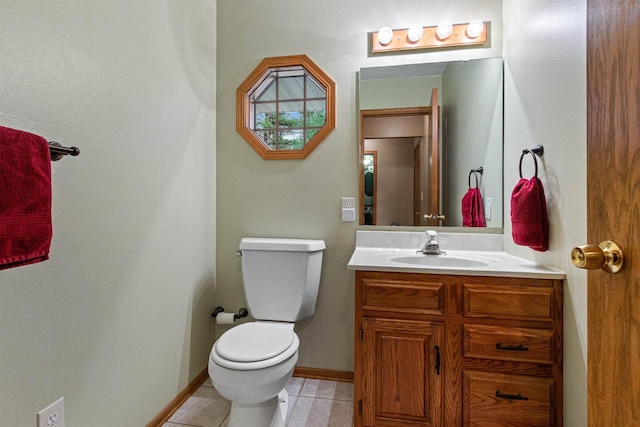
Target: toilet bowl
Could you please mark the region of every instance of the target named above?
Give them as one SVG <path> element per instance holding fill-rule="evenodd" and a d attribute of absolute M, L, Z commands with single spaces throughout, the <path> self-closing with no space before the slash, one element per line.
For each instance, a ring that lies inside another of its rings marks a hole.
<path fill-rule="evenodd" d="M 298 358 L 299 339 L 293 330 L 293 324 L 280 322 L 263 322 L 257 321 L 240 325 L 228 331 L 214 344 L 209 361 L 209 374 L 215 387 L 221 395 L 232 402 L 230 417 L 228 426 L 284 427 L 288 406 L 288 396 L 285 387 L 292 375 Z"/>
<path fill-rule="evenodd" d="M 267 238 L 242 238 L 239 253 L 242 258 L 243 289 L 249 310 L 256 321 L 242 324 L 226 331 L 215 343 L 210 354 L 208 370 L 214 386 L 222 396 L 231 401 L 231 409 L 228 427 L 284 427 L 288 405 L 288 397 L 285 387 L 292 375 L 298 358 L 299 339 L 294 331 L 294 322 L 310 317 L 314 314 L 320 278 L 324 241 L 318 240 Z"/>

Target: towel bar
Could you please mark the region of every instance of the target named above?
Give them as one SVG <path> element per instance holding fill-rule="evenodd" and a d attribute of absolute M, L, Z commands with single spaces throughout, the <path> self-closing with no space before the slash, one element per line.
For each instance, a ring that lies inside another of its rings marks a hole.
<path fill-rule="evenodd" d="M 60 160 L 64 155 L 79 156 L 80 152 L 79 148 L 75 147 L 65 147 L 54 141 L 49 142 L 49 147 L 51 155 L 51 160 L 54 161 Z"/>

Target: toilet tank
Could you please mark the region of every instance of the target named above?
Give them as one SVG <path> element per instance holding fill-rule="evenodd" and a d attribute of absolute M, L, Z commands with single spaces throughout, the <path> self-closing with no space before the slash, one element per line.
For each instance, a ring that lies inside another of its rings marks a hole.
<path fill-rule="evenodd" d="M 326 247 L 324 241 L 319 240 L 265 238 L 242 238 L 240 244 L 243 284 L 246 301 L 251 314 L 256 320 L 269 320 L 293 322 L 309 317 L 314 314 L 320 280 L 323 252 Z"/>

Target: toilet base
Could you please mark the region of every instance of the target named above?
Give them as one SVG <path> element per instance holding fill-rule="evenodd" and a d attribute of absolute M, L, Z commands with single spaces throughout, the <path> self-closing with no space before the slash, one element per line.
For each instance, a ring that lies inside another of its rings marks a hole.
<path fill-rule="evenodd" d="M 228 427 L 245 427 L 249 426 L 260 427 L 284 427 L 287 413 L 289 400 L 287 391 L 284 388 L 276 397 L 264 402 L 248 404 L 242 403 L 232 402 L 228 425 Z"/>

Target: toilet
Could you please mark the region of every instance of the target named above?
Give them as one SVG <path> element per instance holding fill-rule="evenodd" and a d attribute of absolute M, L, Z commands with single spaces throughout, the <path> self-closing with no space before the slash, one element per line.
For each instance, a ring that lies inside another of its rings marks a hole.
<path fill-rule="evenodd" d="M 239 252 L 241 259 L 244 293 L 248 308 L 255 321 L 242 324 L 228 330 L 215 342 L 209 358 L 208 371 L 214 386 L 221 395 L 232 402 L 228 427 L 284 427 L 288 404 L 288 397 L 285 387 L 292 375 L 298 358 L 299 339 L 294 331 L 294 322 L 310 317 L 314 314 L 320 280 L 323 252 L 326 246 L 323 240 L 263 238 L 243 238 L 240 243 Z"/>

